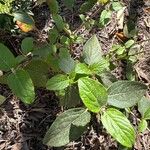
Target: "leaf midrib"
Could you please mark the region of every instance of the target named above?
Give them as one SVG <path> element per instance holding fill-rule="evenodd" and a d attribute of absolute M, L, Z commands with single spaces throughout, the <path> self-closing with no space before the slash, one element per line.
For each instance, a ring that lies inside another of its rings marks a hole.
<path fill-rule="evenodd" d="M 113 126 L 113 124 L 116 124 L 116 121 L 110 116 L 109 113 L 106 113 L 106 115 L 108 115 L 110 120 L 111 119 L 113 123 L 112 123 L 112 125 L 111 125 L 113 128 L 114 129 L 114 132 L 116 130 L 115 127 Z M 130 139 L 130 137 L 129 136 L 127 136 L 127 134 L 122 130 L 122 128 L 119 126 L 119 124 L 117 124 L 118 127 L 122 133 L 123 133 L 125 136 L 128 137 L 128 139 Z M 126 139 L 125 140 L 123 136 L 121 136 L 123 140 L 124 139 L 124 141 L 126 141 Z M 131 140 L 129 140 L 130 142 L 131 143 Z M 122 134 L 121 134 L 122 135 Z M 120 140 L 119 140 L 120 141 Z M 131 145 L 131 144 L 130 145 Z"/>

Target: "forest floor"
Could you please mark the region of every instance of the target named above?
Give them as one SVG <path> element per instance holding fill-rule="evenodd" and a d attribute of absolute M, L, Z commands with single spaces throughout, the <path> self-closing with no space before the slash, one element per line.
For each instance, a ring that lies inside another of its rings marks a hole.
<path fill-rule="evenodd" d="M 53 92 L 48 91 L 44 89 L 36 89 L 36 100 L 34 104 L 30 106 L 24 104 L 15 97 L 11 92 L 9 88 L 5 85 L 0 85 L 0 94 L 4 95 L 7 99 L 4 104 L 0 108 L 0 150 L 125 150 L 125 148 L 121 147 L 100 125 L 93 116 L 94 126 L 89 126 L 88 131 L 83 134 L 78 140 L 70 143 L 67 146 L 59 148 L 49 148 L 42 144 L 42 140 L 48 128 L 53 122 L 58 114 L 62 111 L 61 107 L 59 105 L 58 99 Z M 101 43 L 104 53 L 107 53 L 111 47 L 113 43 L 117 43 L 120 41 L 116 38 L 115 33 L 117 29 L 116 26 L 116 21 L 115 17 L 112 17 L 110 22 L 102 29 L 94 27 L 91 31 L 82 28 L 81 21 L 79 17 L 78 8 L 77 8 L 72 11 L 67 10 L 62 4 L 61 9 L 61 14 L 71 26 L 73 31 L 77 29 L 78 34 L 82 34 L 87 40 L 91 35 L 96 34 L 98 38 Z M 139 41 L 145 40 L 150 38 L 150 3 L 149 6 L 146 0 L 123 0 L 123 3 L 126 7 L 125 16 L 125 20 L 134 15 L 134 20 L 138 29 L 138 34 L 136 38 Z M 53 26 L 53 22 L 51 19 L 51 15 L 49 11 L 48 7 L 45 3 L 40 6 L 35 6 L 32 10 L 37 27 L 41 33 L 40 37 L 36 34 L 32 33 L 28 33 L 28 35 L 33 36 L 41 42 L 45 42 L 48 35 L 48 30 Z M 143 134 L 139 134 L 136 142 L 133 148 L 135 150 L 150 150 L 150 131 L 146 130 Z M 11 48 L 18 49 L 14 46 L 19 45 L 19 43 L 21 38 L 18 36 L 13 36 L 9 35 L 9 38 L 6 38 L 6 42 Z M 143 65 L 150 68 L 149 63 L 150 61 L 147 61 L 148 51 L 150 57 L 150 42 L 144 42 L 142 46 L 147 52 L 145 58 L 137 64 L 147 63 Z M 115 73 L 118 79 L 124 79 L 124 64 L 120 63 Z M 76 45 L 73 52 L 73 56 L 76 58 L 80 57 L 82 45 Z M 143 67 L 139 67 L 145 74 L 141 77 L 147 80 L 150 76 L 150 72 L 146 72 Z M 139 114 L 135 107 L 134 114 L 131 119 L 134 125 Z M 91 15 L 97 9 L 96 7 L 86 14 Z M 80 0 L 76 0 L 76 3 L 80 5 L 84 1 Z M 100 14 L 97 14 L 94 18 L 99 18 Z M 1 39 L 4 37 L 0 37 L 0 41 Z"/>

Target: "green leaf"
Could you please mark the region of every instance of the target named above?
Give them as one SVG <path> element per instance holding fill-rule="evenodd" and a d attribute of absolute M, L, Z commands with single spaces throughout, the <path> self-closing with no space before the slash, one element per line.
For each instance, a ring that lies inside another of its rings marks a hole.
<path fill-rule="evenodd" d="M 88 11 L 96 4 L 97 0 L 88 0 L 82 4 L 80 8 L 80 13 L 84 13 Z"/>
<path fill-rule="evenodd" d="M 59 6 L 57 0 L 46 0 L 47 4 L 49 7 L 51 13 L 53 14 L 57 14 L 59 10 Z"/>
<path fill-rule="evenodd" d="M 117 55 L 122 55 L 126 50 L 124 46 L 122 46 L 118 48 L 116 52 Z"/>
<path fill-rule="evenodd" d="M 17 63 L 18 64 L 19 64 L 23 62 L 24 61 L 26 61 L 27 57 L 23 55 L 19 55 L 15 58 Z"/>
<path fill-rule="evenodd" d="M 55 23 L 57 28 L 58 28 L 59 31 L 62 31 L 64 29 L 65 25 L 63 19 L 60 15 L 56 14 L 53 14 L 52 17 Z"/>
<path fill-rule="evenodd" d="M 101 28 L 105 26 L 105 24 L 106 26 L 109 21 L 110 21 L 112 13 L 110 10 L 103 10 L 100 17 L 99 22 L 99 24 Z"/>
<path fill-rule="evenodd" d="M 107 109 L 101 117 L 101 120 L 103 125 L 112 136 L 114 138 L 120 143 L 125 146 L 128 147 L 132 147 L 135 141 L 135 133 L 134 129 L 130 123 L 129 121 L 124 114 L 117 110 L 112 108 L 108 109 Z"/>
<path fill-rule="evenodd" d="M 40 48 L 39 46 L 37 47 L 36 48 L 32 53 L 33 53 L 33 55 L 37 56 L 43 60 L 43 61 L 46 60 L 47 60 L 47 58 L 52 52 L 52 46 L 48 44 L 44 45 L 46 44 L 42 45 Z"/>
<path fill-rule="evenodd" d="M 119 2 L 112 2 L 112 8 L 114 11 L 118 11 L 123 8 L 122 4 Z"/>
<path fill-rule="evenodd" d="M 147 129 L 148 125 L 147 121 L 144 119 L 142 119 L 138 126 L 138 132 L 142 132 L 142 133 Z"/>
<path fill-rule="evenodd" d="M 102 84 L 101 84 L 97 81 L 89 78 L 83 77 L 82 79 L 81 77 L 78 81 L 79 93 L 82 100 L 86 107 L 91 111 L 96 113 L 100 111 L 101 107 L 105 105 L 107 101 L 107 92 L 105 88 L 104 88 Z"/>
<path fill-rule="evenodd" d="M 129 48 L 135 43 L 134 40 L 129 40 L 125 43 L 125 47 L 128 48 Z"/>
<path fill-rule="evenodd" d="M 65 93 L 65 97 L 63 102 L 63 106 L 66 108 L 70 108 L 75 107 L 78 105 L 78 107 L 81 102 L 81 99 L 79 95 L 78 88 L 77 86 L 71 85 L 73 86 L 69 86 L 66 90 Z"/>
<path fill-rule="evenodd" d="M 78 139 L 83 133 L 86 129 L 87 125 L 90 121 L 91 116 L 89 112 L 82 108 L 73 108 L 75 109 L 70 109 L 66 111 L 56 118 L 56 119 L 53 123 L 50 128 L 47 132 L 42 142 L 48 146 L 54 147 L 58 147 L 63 146 L 67 144 L 71 141 Z"/>
<path fill-rule="evenodd" d="M 1 43 L 0 44 L 0 70 L 7 71 L 16 66 L 16 62 L 17 63 L 14 56 L 11 52 L 6 46 Z"/>
<path fill-rule="evenodd" d="M 139 44 L 135 44 L 131 47 L 130 48 L 128 52 L 128 54 L 129 58 L 128 58 L 132 63 L 136 63 L 138 61 L 139 57 L 139 55 L 136 55 L 139 53 L 140 55 L 140 53 L 142 50 L 141 49 L 141 45 Z"/>
<path fill-rule="evenodd" d="M 34 39 L 31 37 L 27 37 L 23 39 L 21 44 L 21 48 L 24 54 L 28 54 L 29 52 L 33 51 L 34 43 L 33 45 Z"/>
<path fill-rule="evenodd" d="M 113 83 L 117 81 L 117 78 L 112 74 L 110 73 L 112 72 L 105 72 L 99 75 L 104 86 L 106 87 L 110 87 Z"/>
<path fill-rule="evenodd" d="M 69 37 L 68 39 L 68 37 L 63 35 L 63 36 L 60 37 L 60 42 L 63 46 L 67 46 L 66 47 L 70 45 L 71 41 Z"/>
<path fill-rule="evenodd" d="M 40 87 L 45 87 L 48 79 L 48 74 L 49 68 L 48 64 L 41 60 L 32 60 L 25 68 L 25 69 L 29 74 L 35 86 Z"/>
<path fill-rule="evenodd" d="M 6 99 L 4 96 L 0 95 L 0 105 L 2 105 Z"/>
<path fill-rule="evenodd" d="M 101 61 L 102 57 L 102 52 L 100 44 L 96 36 L 97 35 L 93 35 L 86 43 L 83 47 L 83 57 L 85 62 L 90 65 L 97 63 L 100 61 Z"/>
<path fill-rule="evenodd" d="M 138 32 L 138 30 L 134 21 L 133 20 L 129 20 L 127 23 L 127 24 L 124 25 L 123 31 L 124 35 L 128 38 L 131 38 L 136 36 Z"/>
<path fill-rule="evenodd" d="M 142 118 L 145 118 L 145 113 L 148 115 L 148 112 L 150 112 L 150 99 L 145 97 L 142 97 L 142 99 L 138 102 L 138 110 L 141 114 L 142 115 Z M 149 116 L 150 116 L 150 113 Z M 147 113 L 146 112 L 147 112 Z"/>
<path fill-rule="evenodd" d="M 58 57 L 53 55 L 54 54 L 50 54 L 47 56 L 47 60 L 46 61 L 53 71 L 58 72 L 60 71 L 59 62 Z"/>
<path fill-rule="evenodd" d="M 56 43 L 59 36 L 59 34 L 58 30 L 54 27 L 54 28 L 49 30 L 49 38 L 50 44 L 55 44 Z"/>
<path fill-rule="evenodd" d="M 100 74 L 104 72 L 105 71 L 109 70 L 109 65 L 110 65 L 108 60 L 107 60 L 103 58 L 102 57 L 101 61 L 100 61 L 97 63 L 90 65 L 89 67 L 92 73 L 100 75 L 98 74 Z"/>
<path fill-rule="evenodd" d="M 63 0 L 64 5 L 69 9 L 72 10 L 73 6 L 74 8 L 75 0 Z"/>
<path fill-rule="evenodd" d="M 150 120 L 150 107 L 144 114 L 144 119 L 146 120 Z"/>
<path fill-rule="evenodd" d="M 18 97 L 25 103 L 30 104 L 34 102 L 35 97 L 34 86 L 32 81 L 29 75 L 26 71 L 22 70 L 17 70 L 17 71 L 9 75 L 7 79 L 9 80 L 7 81 L 9 86 L 12 90 L 14 94 Z"/>
<path fill-rule="evenodd" d="M 61 48 L 60 51 L 60 56 L 59 54 L 60 57 L 59 62 L 59 66 L 62 71 L 68 74 L 69 73 L 71 73 L 75 68 L 75 62 L 73 58 L 71 58 L 71 57 L 68 50 L 64 48 Z"/>
<path fill-rule="evenodd" d="M 77 63 L 75 68 L 75 72 L 78 74 L 91 74 L 92 73 L 88 66 L 84 63 Z"/>
<path fill-rule="evenodd" d="M 113 44 L 111 50 L 109 51 L 113 52 L 117 50 L 121 47 L 123 47 L 121 45 L 117 44 Z"/>
<path fill-rule="evenodd" d="M 126 65 L 126 74 L 125 72 L 127 80 L 131 81 L 135 81 L 135 75 L 134 66 L 132 62 L 128 60 L 127 64 Z"/>
<path fill-rule="evenodd" d="M 16 11 L 18 12 L 14 12 L 13 14 L 15 21 L 19 21 L 26 24 L 31 25 L 33 25 L 34 27 L 35 23 L 32 17 L 27 13 L 23 11 Z"/>
<path fill-rule="evenodd" d="M 133 106 L 141 100 L 141 99 L 144 95 L 147 89 L 147 87 L 143 84 L 138 82 L 132 81 L 118 81 L 114 83 L 111 86 L 108 90 L 108 104 L 119 108 L 125 108 Z"/>
<path fill-rule="evenodd" d="M 69 86 L 70 81 L 67 75 L 64 75 L 61 74 L 57 75 L 48 80 L 48 81 L 46 86 L 48 90 L 60 90 L 64 89 Z"/>

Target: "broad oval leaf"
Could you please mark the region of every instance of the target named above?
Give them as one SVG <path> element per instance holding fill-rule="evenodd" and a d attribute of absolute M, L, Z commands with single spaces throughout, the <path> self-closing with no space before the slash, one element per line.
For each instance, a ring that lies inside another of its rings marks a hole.
<path fill-rule="evenodd" d="M 55 44 L 56 43 L 59 36 L 59 32 L 55 26 L 54 28 L 50 29 L 49 32 L 48 39 L 49 37 L 50 44 Z"/>
<path fill-rule="evenodd" d="M 33 30 L 35 28 L 35 24 L 34 20 L 31 15 L 30 15 L 27 13 L 23 11 L 18 11 L 13 13 L 14 19 L 15 22 L 16 20 L 16 23 L 20 29 L 24 32 L 28 32 Z"/>
<path fill-rule="evenodd" d="M 70 109 L 66 111 L 56 118 L 56 119 L 53 123 L 50 128 L 47 132 L 43 140 L 43 143 L 49 146 L 58 147 L 63 146 L 67 144 L 71 141 L 78 139 L 83 133 L 85 130 L 87 126 L 87 125 L 90 121 L 91 116 L 89 112 L 88 112 L 83 108 L 73 108 L 75 109 Z"/>
<path fill-rule="evenodd" d="M 107 26 L 107 24 L 110 20 L 111 19 L 112 11 L 108 10 L 103 10 L 100 17 L 99 22 L 99 24 L 101 28 L 105 26 L 106 24 Z"/>
<path fill-rule="evenodd" d="M 116 82 L 117 80 L 117 79 L 112 73 L 107 71 L 108 72 L 105 72 L 99 75 L 102 82 L 104 86 L 108 88 L 109 87 L 113 84 L 112 83 Z"/>
<path fill-rule="evenodd" d="M 16 66 L 17 63 L 14 56 L 11 52 L 4 44 L 0 43 L 0 70 L 5 71 L 7 71 Z"/>
<path fill-rule="evenodd" d="M 20 22 L 21 21 L 16 21 L 16 23 L 21 30 L 22 31 L 26 33 L 31 31 L 35 29 L 35 26 L 33 25 L 28 24 Z"/>
<path fill-rule="evenodd" d="M 77 63 L 75 68 L 75 72 L 78 74 L 92 74 L 92 73 L 89 67 L 84 63 Z"/>
<path fill-rule="evenodd" d="M 33 45 L 34 39 L 31 37 L 27 37 L 23 39 L 21 44 L 21 48 L 24 53 L 27 54 L 33 50 L 34 44 Z"/>
<path fill-rule="evenodd" d="M 48 90 L 60 90 L 64 89 L 69 86 L 70 81 L 68 76 L 66 75 L 58 74 L 60 75 L 57 75 L 48 80 L 48 81 L 46 86 Z"/>
<path fill-rule="evenodd" d="M 60 15 L 56 14 L 53 14 L 52 17 L 55 23 L 57 28 L 58 28 L 59 31 L 62 31 L 64 29 L 65 25 L 63 19 Z"/>
<path fill-rule="evenodd" d="M 80 8 L 80 12 L 81 14 L 87 12 L 88 10 L 89 12 L 91 8 L 96 4 L 97 0 L 88 0 L 86 1 L 82 4 Z"/>
<path fill-rule="evenodd" d="M 64 106 L 65 109 L 73 108 L 77 106 L 80 106 L 81 102 L 81 99 L 79 95 L 78 88 L 77 86 L 73 85 L 71 86 L 69 86 L 65 91 L 65 96 L 63 100 L 61 100 L 62 105 L 60 106 Z"/>
<path fill-rule="evenodd" d="M 59 67 L 63 72 L 67 73 L 71 73 L 75 68 L 75 62 L 73 58 L 71 57 L 69 52 L 68 49 L 64 48 L 61 48 L 60 51 L 60 55 L 59 53 L 60 58 L 58 62 L 59 63 Z"/>
<path fill-rule="evenodd" d="M 108 90 L 108 104 L 119 108 L 125 108 L 130 107 L 134 105 L 139 101 L 141 100 L 141 99 L 144 95 L 146 91 L 147 87 L 143 84 L 138 82 L 132 81 L 127 81 L 123 80 L 125 81 L 118 81 L 112 84 Z"/>
<path fill-rule="evenodd" d="M 147 129 L 148 125 L 147 121 L 144 119 L 142 119 L 138 126 L 138 132 L 142 132 L 142 133 Z"/>
<path fill-rule="evenodd" d="M 49 67 L 47 63 L 41 60 L 32 60 L 25 68 L 25 69 L 29 74 L 35 86 L 40 87 L 45 87 L 48 79 L 48 75 Z"/>
<path fill-rule="evenodd" d="M 9 75 L 7 79 L 7 82 L 9 86 L 15 95 L 21 99 L 24 103 L 30 104 L 34 102 L 35 97 L 34 86 L 32 81 L 28 73 L 24 70 L 17 70 L 17 71 Z"/>
<path fill-rule="evenodd" d="M 129 48 L 136 42 L 134 40 L 128 40 L 125 44 L 126 49 L 127 48 Z"/>
<path fill-rule="evenodd" d="M 102 52 L 100 44 L 96 36 L 97 35 L 95 35 L 91 37 L 86 43 L 83 47 L 83 57 L 85 62 L 90 65 L 97 63 L 102 59 Z"/>
<path fill-rule="evenodd" d="M 23 11 L 16 11 L 18 12 L 14 12 L 13 14 L 15 21 L 18 21 L 29 25 L 33 25 L 34 27 L 35 23 L 33 19 L 29 14 Z"/>
<path fill-rule="evenodd" d="M 42 46 L 36 47 L 32 53 L 34 54 L 32 55 L 35 55 L 42 59 L 44 61 L 46 61 L 48 56 L 50 55 L 52 51 L 51 52 L 52 48 L 51 45 L 47 44 L 43 44 Z"/>
<path fill-rule="evenodd" d="M 89 67 L 92 73 L 99 75 L 107 70 L 109 70 L 109 65 L 110 65 L 108 60 L 103 58 L 101 58 L 101 60 L 97 63 L 90 65 Z"/>
<path fill-rule="evenodd" d="M 146 120 L 150 120 L 150 107 L 144 114 L 144 119 Z"/>
<path fill-rule="evenodd" d="M 51 13 L 53 14 L 57 14 L 59 10 L 59 6 L 57 0 L 46 0 L 46 2 L 49 7 Z"/>
<path fill-rule="evenodd" d="M 4 96 L 0 95 L 0 105 L 2 105 L 6 99 Z"/>
<path fill-rule="evenodd" d="M 113 2 L 112 4 L 112 8 L 114 11 L 118 11 L 123 8 L 122 4 L 119 2 Z"/>
<path fill-rule="evenodd" d="M 101 107 L 106 104 L 107 100 L 107 92 L 103 85 L 101 84 L 97 81 L 89 78 L 83 77 L 82 79 L 81 77 L 78 81 L 79 93 L 82 100 L 86 107 L 91 111 L 96 113 L 100 111 Z"/>
<path fill-rule="evenodd" d="M 144 97 L 139 101 L 138 105 L 138 109 L 142 116 L 142 118 L 146 119 L 145 118 L 146 116 L 147 119 L 150 118 L 150 99 L 145 97 Z M 149 117 L 148 118 L 148 116 L 149 116 Z"/>
<path fill-rule="evenodd" d="M 134 145 L 135 139 L 135 133 L 134 129 L 127 118 L 126 117 L 123 113 L 115 109 L 111 108 L 109 109 L 107 109 L 101 117 L 101 120 L 103 125 L 112 136 L 114 138 L 120 143 L 125 146 L 128 147 L 132 147 L 133 143 Z"/>

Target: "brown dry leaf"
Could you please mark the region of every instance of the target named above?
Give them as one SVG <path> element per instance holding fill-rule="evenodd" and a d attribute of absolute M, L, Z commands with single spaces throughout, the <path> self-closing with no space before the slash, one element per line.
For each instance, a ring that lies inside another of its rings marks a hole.
<path fill-rule="evenodd" d="M 144 8 L 144 12 L 150 14 L 150 7 L 146 7 L 148 8 Z"/>
<path fill-rule="evenodd" d="M 118 40 L 122 42 L 126 41 L 128 38 L 125 36 L 123 32 L 116 32 L 115 34 Z"/>

